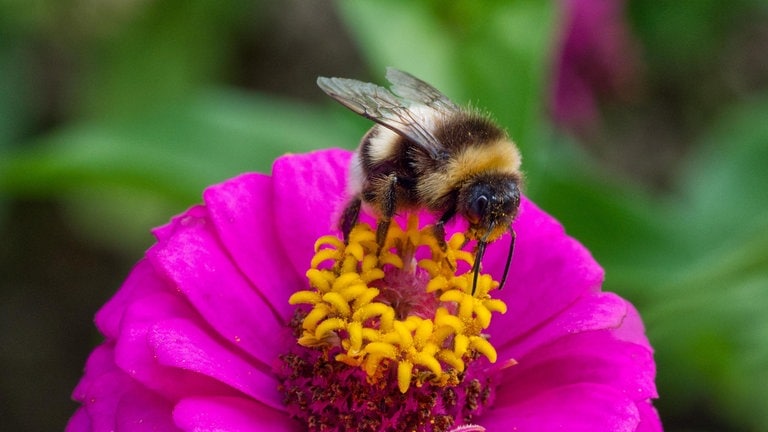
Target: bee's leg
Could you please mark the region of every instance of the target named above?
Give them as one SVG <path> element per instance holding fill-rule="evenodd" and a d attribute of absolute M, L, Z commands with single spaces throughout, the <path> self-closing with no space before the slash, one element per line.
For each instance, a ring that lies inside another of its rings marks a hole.
<path fill-rule="evenodd" d="M 452 209 L 445 212 L 435 224 L 432 229 L 433 230 L 433 234 L 439 246 L 444 253 L 447 249 L 447 244 L 445 239 L 446 235 L 445 230 L 445 225 L 456 213 L 455 209 Z M 446 256 L 444 260 L 446 265 L 454 271 L 456 270 L 455 265 Z"/>
<path fill-rule="evenodd" d="M 378 221 L 377 228 L 376 236 L 377 240 L 377 243 L 380 247 L 379 252 L 381 252 L 383 247 L 386 240 L 386 235 L 388 231 L 391 221 L 391 219 L 385 219 L 383 218 Z"/>
<path fill-rule="evenodd" d="M 447 250 L 447 245 L 445 239 L 446 234 L 444 225 L 454 216 L 456 212 L 455 209 L 450 209 L 444 213 L 438 221 L 433 227 L 433 234 L 442 250 L 443 251 Z"/>
<path fill-rule="evenodd" d="M 378 222 L 376 235 L 377 243 L 380 247 L 380 251 L 384 245 L 390 224 L 391 220 L 395 213 L 397 201 L 396 190 L 398 179 L 396 175 L 390 174 L 385 178 L 386 183 L 382 189 L 381 209 L 382 215 Z"/>
<path fill-rule="evenodd" d="M 361 206 L 361 198 L 358 196 L 351 200 L 343 212 L 339 227 L 342 232 L 345 243 L 348 243 L 350 233 L 355 224 L 357 223 Z"/>

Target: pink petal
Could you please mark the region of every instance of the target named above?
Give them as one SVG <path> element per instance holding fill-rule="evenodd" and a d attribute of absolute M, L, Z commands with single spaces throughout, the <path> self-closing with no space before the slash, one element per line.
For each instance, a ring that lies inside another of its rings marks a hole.
<path fill-rule="evenodd" d="M 286 251 L 281 246 L 281 232 L 277 229 L 273 211 L 273 187 L 271 178 L 261 174 L 246 174 L 207 189 L 203 195 L 212 220 L 224 250 L 228 251 L 238 268 L 249 279 L 264 298 L 282 317 L 290 317 L 293 313 L 293 307 L 289 305 L 288 298 L 293 292 L 306 287 L 306 279 L 303 274 L 285 270 L 290 261 Z"/>
<path fill-rule="evenodd" d="M 93 430 L 92 424 L 85 408 L 81 406 L 75 412 L 69 420 L 65 428 L 65 432 L 88 432 Z"/>
<path fill-rule="evenodd" d="M 123 376 L 119 369 L 115 366 L 113 358 L 113 347 L 111 343 L 106 343 L 97 347 L 90 355 L 86 363 L 84 375 L 79 382 L 73 392 L 72 399 L 82 404 L 68 424 L 66 430 L 68 432 L 96 430 L 94 425 L 114 425 L 114 420 L 110 417 L 111 410 L 104 408 L 111 404 L 107 401 L 99 399 L 98 404 L 102 406 L 94 408 L 93 406 L 97 399 L 91 400 L 91 396 L 94 391 L 94 386 L 98 386 L 103 375 L 115 374 L 119 377 Z M 96 416 L 95 422 L 91 417 Z M 98 414 L 105 414 L 103 417 Z"/>
<path fill-rule="evenodd" d="M 645 400 L 658 397 L 654 382 L 655 370 L 652 353 L 644 347 L 615 339 L 608 330 L 581 333 L 565 337 L 531 352 L 527 355 L 516 359 L 518 364 L 506 369 L 502 386 L 498 389 L 496 406 L 514 405 L 540 393 L 545 393 L 555 388 L 581 384 L 600 384 L 614 388 L 629 400 Z"/>
<path fill-rule="evenodd" d="M 278 383 L 268 370 L 259 370 L 212 338 L 191 321 L 184 319 L 162 321 L 155 325 L 149 337 L 149 344 L 155 351 L 159 364 L 177 368 L 187 369 L 223 382 L 263 403 L 279 410 L 284 409 L 282 397 L 278 391 Z M 187 395 L 196 394 L 192 392 L 186 392 Z"/>
<path fill-rule="evenodd" d="M 560 224 L 525 198 L 521 205 L 520 213 L 514 224 L 517 235 L 515 251 L 506 285 L 497 295 L 507 303 L 508 310 L 505 315 L 494 317 L 493 326 L 505 329 L 505 339 L 494 343 L 502 343 L 522 336 L 566 310 L 583 295 L 599 291 L 604 275 L 602 268 L 596 263 L 588 251 L 576 240 L 566 235 Z M 484 268 L 499 278 L 503 270 L 509 239 L 505 238 L 489 246 Z"/>
<path fill-rule="evenodd" d="M 86 362 L 84 375 L 79 382 L 73 391 L 72 398 L 77 401 L 83 401 L 87 399 L 88 392 L 94 381 L 101 375 L 118 370 L 114 361 L 114 345 L 111 341 L 94 348 Z"/>
<path fill-rule="evenodd" d="M 634 432 L 641 418 L 636 405 L 616 390 L 608 386 L 591 383 L 583 383 L 553 388 L 540 394 L 523 396 L 519 404 L 498 406 L 477 419 L 478 423 L 491 430 L 497 430 L 545 432 L 554 431 L 585 432 L 603 431 L 620 432 Z"/>
<path fill-rule="evenodd" d="M 653 406 L 651 402 L 646 400 L 636 403 L 637 407 L 640 413 L 640 423 L 636 431 L 637 432 L 662 432 L 663 428 L 657 411 Z"/>
<path fill-rule="evenodd" d="M 537 347 L 550 343 L 566 335 L 587 331 L 611 328 L 618 328 L 625 320 L 627 313 L 627 302 L 615 293 L 589 293 L 580 298 L 564 311 L 539 326 L 515 339 L 510 339 L 508 329 L 495 323 L 498 318 L 494 318 L 493 324 L 488 330 L 492 340 L 501 358 L 521 358 Z"/>
<path fill-rule="evenodd" d="M 244 350 L 267 366 L 280 354 L 285 351 L 287 342 L 283 335 L 284 323 L 281 316 L 257 291 L 234 264 L 228 252 L 223 249 L 208 217 L 190 215 L 173 220 L 173 234 L 166 239 L 160 241 L 147 252 L 148 259 L 174 283 L 179 291 L 183 293 L 207 323 L 226 339 L 237 344 Z"/>
<path fill-rule="evenodd" d="M 174 420 L 183 430 L 199 432 L 242 431 L 256 432 L 261 431 L 301 431 L 306 429 L 283 413 L 276 411 L 244 398 L 226 397 L 202 397 L 198 398 L 188 398 L 181 401 L 173 412 Z"/>
<path fill-rule="evenodd" d="M 638 344 L 653 352 L 653 350 L 646 335 L 644 325 L 638 312 L 632 304 L 625 300 L 627 308 L 627 313 L 625 318 L 622 322 L 621 326 L 615 329 L 613 333 L 618 339 Z"/>
<path fill-rule="evenodd" d="M 93 431 L 104 431 L 115 430 L 116 424 L 116 413 L 119 402 L 124 394 L 136 388 L 138 384 L 114 364 L 112 347 L 106 344 L 96 348 L 89 358 L 86 366 L 85 375 L 75 390 L 72 398 L 81 402 Z M 81 419 L 78 426 L 83 426 L 85 422 Z"/>
<path fill-rule="evenodd" d="M 152 295 L 159 292 L 174 292 L 173 288 L 169 281 L 159 276 L 150 263 L 146 259 L 142 259 L 134 267 L 126 280 L 114 296 L 97 312 L 95 321 L 98 328 L 107 338 L 116 338 L 120 332 L 120 327 L 125 310 L 136 300 L 148 295 Z"/>
<path fill-rule="evenodd" d="M 159 363 L 155 351 L 149 342 L 152 329 L 158 324 L 177 317 L 199 318 L 186 301 L 177 293 L 175 295 L 159 292 L 154 295 L 144 297 L 134 302 L 125 314 L 125 319 L 115 349 L 115 363 L 135 380 L 172 400 L 176 400 L 189 394 L 211 393 L 216 394 L 233 394 L 234 390 L 225 385 L 206 376 L 192 373 L 187 370 L 165 366 Z"/>
<path fill-rule="evenodd" d="M 307 270 L 313 254 L 313 244 L 320 236 L 335 232 L 341 210 L 347 201 L 346 186 L 347 174 L 351 152 L 342 150 L 326 150 L 305 154 L 289 155 L 279 158 L 273 166 L 274 191 L 273 202 L 276 226 L 283 247 L 293 266 L 293 273 L 303 275 Z"/>
<path fill-rule="evenodd" d="M 183 225 L 185 220 L 189 218 L 206 218 L 209 214 L 208 209 L 202 205 L 194 205 L 182 214 L 172 217 L 170 222 L 165 225 L 154 228 L 152 232 L 155 236 L 158 242 L 164 242 L 174 235 L 179 225 Z"/>
<path fill-rule="evenodd" d="M 179 428 L 174 424 L 172 416 L 173 405 L 168 401 L 153 393 L 145 389 L 138 389 L 124 394 L 118 405 L 116 413 L 117 431 L 143 432 L 144 431 L 148 432 L 179 431 Z"/>

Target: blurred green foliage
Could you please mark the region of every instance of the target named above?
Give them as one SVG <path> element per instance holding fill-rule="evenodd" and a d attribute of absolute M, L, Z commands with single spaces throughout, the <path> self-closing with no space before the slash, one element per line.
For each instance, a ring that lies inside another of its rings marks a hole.
<path fill-rule="evenodd" d="M 0 3 L 0 221 L 4 232 L 12 232 L 21 217 L 14 203 L 35 200 L 53 202 L 67 214 L 63 230 L 133 262 L 152 241 L 147 231 L 197 201 L 206 186 L 245 171 L 267 171 L 278 154 L 330 147 L 354 148 L 368 124 L 315 93 L 280 92 L 292 82 L 263 87 L 241 76 L 272 68 L 271 49 L 283 49 L 292 61 L 284 67 L 302 71 L 308 82 L 292 83 L 306 90 L 316 75 L 352 76 L 382 82 L 385 66 L 394 66 L 426 79 L 456 100 L 486 109 L 509 130 L 524 152 L 528 195 L 563 222 L 569 232 L 588 246 L 607 271 L 605 288 L 631 299 L 642 313 L 657 356 L 661 417 L 670 430 L 764 430 L 768 420 L 768 318 L 768 91 L 768 9 L 759 1 L 629 2 L 627 20 L 642 50 L 644 90 L 638 102 L 604 102 L 598 134 L 567 133 L 547 117 L 558 47 L 566 24 L 564 2 L 514 1 L 388 1 L 286 2 L 288 12 L 268 2 L 196 0 L 106 2 L 44 0 Z M 631 154 L 630 162 L 656 163 L 666 186 L 659 187 L 654 178 L 631 176 L 595 151 L 594 141 L 607 141 L 613 152 Z M 303 28 L 277 28 L 280 14 L 302 15 L 303 8 L 324 8 L 303 52 L 293 39 Z M 343 54 L 325 32 L 350 40 L 358 55 Z M 75 405 L 57 404 L 51 421 L 63 421 Z M 18 294 L 7 280 L 0 297 L 5 302 Z M 34 429 L 43 424 L 15 419 L 12 425 Z M 39 394 L 41 414 L 51 411 L 51 401 Z M 13 323 L 3 319 L 3 337 L 14 331 Z M 13 367 L 15 354 L 3 354 L 4 366 Z M 90 321 L 95 308 L 74 319 Z M 6 379 L 1 393 L 15 397 Z M 104 286 L 101 295 L 105 299 L 116 287 Z M 353 75 L 348 70 L 366 70 L 370 76 Z M 670 145 L 680 157 L 667 160 Z M 645 143 L 632 154 L 631 142 Z M 34 256 L 39 250 L 11 251 Z M 30 298 L 48 295 L 43 291 L 29 293 Z M 86 295 L 68 286 L 73 296 Z M 314 42 L 321 54 L 312 56 Z"/>

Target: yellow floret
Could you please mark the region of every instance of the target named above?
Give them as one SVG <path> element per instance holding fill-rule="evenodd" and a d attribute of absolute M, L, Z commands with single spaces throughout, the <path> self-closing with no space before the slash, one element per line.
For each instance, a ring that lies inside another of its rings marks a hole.
<path fill-rule="evenodd" d="M 396 366 L 399 391 L 406 392 L 413 382 L 419 386 L 428 381 L 441 386 L 457 385 L 468 363 L 481 354 L 494 363 L 497 357 L 495 349 L 481 332 L 489 326 L 494 313 L 506 313 L 505 302 L 490 297 L 489 292 L 499 285 L 488 275 L 480 275 L 475 295 L 471 293 L 473 273 L 455 274 L 460 262 L 463 268 L 472 267 L 474 254 L 461 249 L 467 238 L 461 233 L 454 234 L 446 243 L 446 249 L 442 250 L 431 226 L 419 228 L 416 216 L 409 218 L 405 231 L 393 220 L 384 249 L 378 250 L 375 231 L 366 224 L 359 224 L 351 231 L 347 244 L 335 236 L 324 236 L 317 240 L 310 268 L 306 273 L 311 289 L 294 293 L 289 299 L 290 304 L 310 305 L 302 321 L 303 334 L 297 342 L 306 347 L 336 351 L 335 359 L 352 367 L 362 367 L 371 383 L 388 377 L 387 371 Z M 423 286 L 423 292 L 415 295 L 410 291 L 400 291 L 397 285 L 403 276 Z M 432 305 L 432 316 L 424 316 L 424 307 L 416 315 L 409 313 L 408 304 L 430 298 L 425 304 Z M 422 247 L 430 257 L 416 262 L 416 254 Z M 414 277 L 417 271 L 429 276 L 426 280 Z M 388 273 L 401 275 L 390 279 Z M 383 292 L 398 293 L 388 297 Z"/>

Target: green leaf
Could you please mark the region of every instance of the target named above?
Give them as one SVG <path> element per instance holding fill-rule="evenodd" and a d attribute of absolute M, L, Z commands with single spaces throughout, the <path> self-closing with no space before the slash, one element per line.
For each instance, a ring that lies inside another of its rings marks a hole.
<path fill-rule="evenodd" d="M 760 0 L 740 0 L 725 2 L 714 0 L 699 0 L 695 1 L 668 2 L 661 6 L 654 2 L 633 1 L 628 2 L 630 18 L 633 22 L 633 30 L 642 41 L 645 48 L 644 55 L 649 58 L 648 65 L 662 69 L 667 76 L 688 76 L 690 66 L 695 65 L 703 59 L 713 60 L 712 51 L 720 46 L 735 22 L 745 13 L 755 13 L 756 6 L 765 6 Z"/>
<path fill-rule="evenodd" d="M 102 117 L 139 113 L 150 107 L 161 105 L 170 100 L 178 100 L 222 74 L 232 45 L 233 26 L 249 4 L 242 1 L 223 2 L 215 0 L 168 0 L 137 5 L 140 9 L 132 18 L 111 29 L 103 39 L 90 40 L 91 45 L 84 50 L 89 67 L 80 72 L 83 77 L 78 94 L 83 95 L 82 114 L 88 117 Z"/>
<path fill-rule="evenodd" d="M 458 53 L 459 72 L 466 94 L 478 107 L 491 113 L 508 131 L 527 158 L 540 149 L 536 141 L 545 123 L 546 103 L 549 96 L 549 82 L 556 23 L 556 8 L 554 2 L 517 1 L 497 4 L 494 8 L 483 9 L 478 19 L 481 24 L 472 28 L 464 38 L 456 38 L 456 49 Z"/>
<path fill-rule="evenodd" d="M 244 171 L 269 171 L 272 161 L 280 154 L 350 144 L 349 137 L 360 134 L 356 129 L 328 114 L 309 106 L 256 96 L 248 97 L 219 90 L 199 94 L 188 100 L 128 119 L 81 123 L 57 132 L 43 139 L 32 150 L 6 156 L 0 163 L 0 190 L 11 193 L 52 194 L 71 188 L 96 184 L 116 184 L 152 190 L 178 201 L 188 202 L 197 198 L 203 187 Z"/>
<path fill-rule="evenodd" d="M 768 414 L 763 409 L 768 392 L 764 384 L 768 378 L 768 323 L 764 318 L 768 302 L 768 268 L 763 264 L 761 272 L 754 269 L 727 278 L 719 277 L 706 278 L 708 271 L 703 271 L 669 288 L 653 307 L 647 307 L 644 315 L 649 335 L 655 346 L 659 365 L 658 384 L 663 397 L 659 402 L 659 408 L 663 413 L 668 405 L 670 411 L 695 411 L 697 404 L 706 401 L 719 407 L 718 417 L 725 418 L 747 430 L 757 430 L 768 421 Z M 751 261 L 756 262 L 755 252 L 764 262 L 768 249 L 768 236 L 763 235 L 761 239 L 730 257 L 744 256 L 746 251 L 750 249 Z"/>
<path fill-rule="evenodd" d="M 689 160 L 689 166 L 681 180 L 681 187 L 684 198 L 680 203 L 680 226 L 687 230 L 691 241 L 690 248 L 698 250 L 737 243 L 749 238 L 752 232 L 768 218 L 768 194 L 765 189 L 768 184 L 768 130 L 768 96 L 750 103 L 742 105 L 728 111 L 714 127 L 705 134 L 701 152 Z"/>
<path fill-rule="evenodd" d="M 0 194 L 57 197 L 67 200 L 74 220 L 79 220 L 91 237 L 101 235 L 92 227 L 107 223 L 118 229 L 102 229 L 106 237 L 97 240 L 104 245 L 117 244 L 135 251 L 137 238 L 145 239 L 148 227 L 164 223 L 169 216 L 200 200 L 201 192 L 205 187 L 241 173 L 251 171 L 268 172 L 274 159 L 285 153 L 356 144 L 363 131 L 343 117 L 336 117 L 315 107 L 253 95 L 247 96 L 222 90 L 213 90 L 196 95 L 188 100 L 146 113 L 142 116 L 115 120 L 86 122 L 58 131 L 36 143 L 31 150 L 5 154 L 0 159 Z"/>
<path fill-rule="evenodd" d="M 22 49 L 18 45 L 14 45 L 15 40 L 1 40 L 0 45 L 0 151 L 10 149 L 23 134 L 27 133 L 32 124 L 32 104 L 30 100 L 33 93 L 29 80 L 25 76 L 26 58 Z"/>
<path fill-rule="evenodd" d="M 746 429 L 759 430 L 768 420 L 761 407 L 768 395 L 764 384 L 768 368 L 768 322 L 764 319 L 768 304 L 768 196 L 764 192 L 767 183 L 768 143 L 768 97 L 729 110 L 710 130 L 704 131 L 702 151 L 692 157 L 681 179 L 681 190 L 674 203 L 671 222 L 676 228 L 675 238 L 684 242 L 677 258 L 667 247 L 659 248 L 659 255 L 678 263 L 677 270 L 669 272 L 666 283 L 647 287 L 653 294 L 643 306 L 647 328 L 658 354 L 660 389 L 674 405 L 670 410 L 693 412 L 703 399 L 720 407 L 719 415 Z M 665 402 L 662 398 L 659 405 L 663 411 Z"/>
<path fill-rule="evenodd" d="M 520 1 L 512 2 L 411 2 L 395 0 L 383 1 L 366 0 L 338 3 L 347 24 L 353 32 L 375 73 L 381 76 L 386 66 L 393 66 L 410 72 L 426 80 L 460 103 L 472 102 L 481 109 L 489 112 L 507 128 L 525 154 L 537 147 L 532 141 L 542 122 L 550 56 L 555 19 L 555 5 L 551 2 Z"/>
<path fill-rule="evenodd" d="M 407 71 L 426 80 L 435 85 L 447 94 L 453 94 L 456 90 L 455 57 L 457 53 L 454 48 L 451 34 L 431 11 L 427 3 L 393 0 L 357 0 L 337 2 L 338 6 L 346 24 L 352 32 L 372 70 L 379 77 L 383 77 L 385 68 L 390 66 Z"/>
<path fill-rule="evenodd" d="M 676 270 L 685 257 L 678 255 L 683 241 L 676 236 L 674 226 L 670 224 L 670 210 L 656 200 L 645 191 L 634 185 L 621 182 L 611 176 L 579 148 L 566 140 L 563 136 L 552 136 L 538 141 L 543 150 L 536 154 L 540 157 L 526 160 L 526 166 L 534 166 L 533 170 L 526 180 L 526 192 L 537 204 L 557 218 L 565 227 L 568 233 L 584 244 L 606 270 L 605 289 L 619 292 L 633 301 L 642 304 L 648 296 L 655 293 L 647 287 L 666 281 L 670 273 Z"/>

